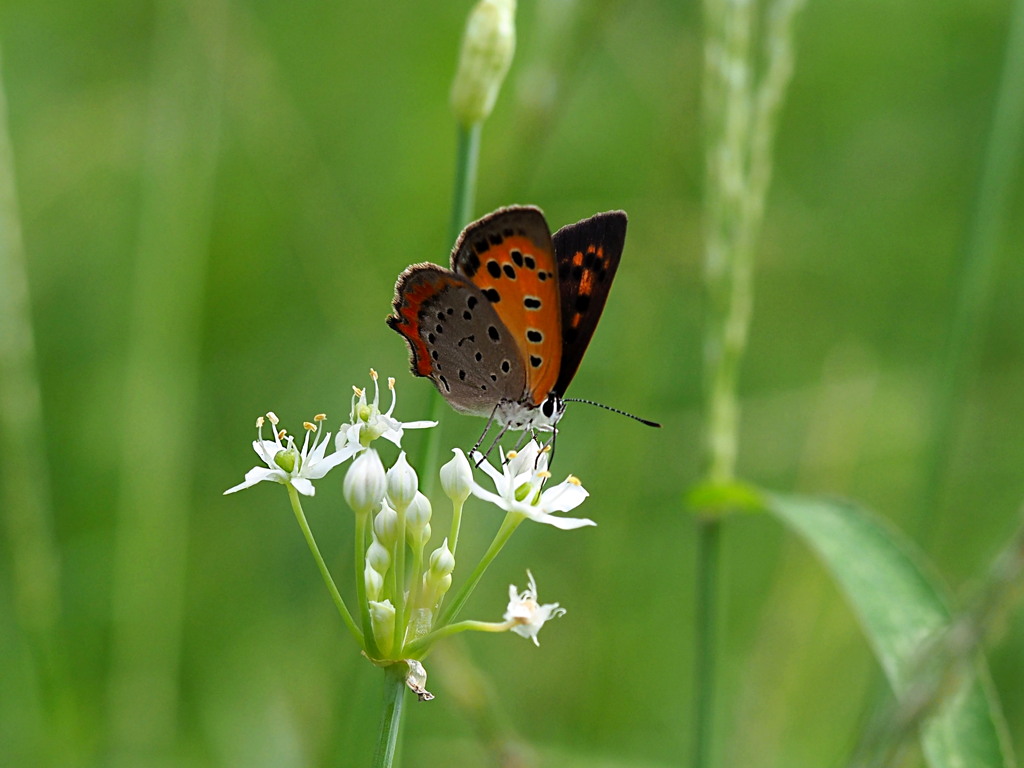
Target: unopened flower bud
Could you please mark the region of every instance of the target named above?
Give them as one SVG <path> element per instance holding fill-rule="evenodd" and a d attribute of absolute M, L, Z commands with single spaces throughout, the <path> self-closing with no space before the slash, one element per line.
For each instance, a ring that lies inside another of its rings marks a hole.
<path fill-rule="evenodd" d="M 384 547 L 388 549 L 392 549 L 397 539 L 398 531 L 398 516 L 396 511 L 385 502 L 384 502 L 373 523 L 374 532 L 379 543 Z"/>
<path fill-rule="evenodd" d="M 432 552 L 429 558 L 429 567 L 430 573 L 440 576 L 448 575 L 452 573 L 455 567 L 455 558 L 448 545 L 448 539 L 446 538 L 441 546 Z"/>
<path fill-rule="evenodd" d="M 384 584 L 384 576 L 367 562 L 364 571 L 364 577 L 367 600 L 374 601 L 379 600 Z"/>
<path fill-rule="evenodd" d="M 399 456 L 395 464 L 387 473 L 387 494 L 391 505 L 400 510 L 409 506 L 418 493 L 418 476 L 407 460 L 404 450 Z"/>
<path fill-rule="evenodd" d="M 463 504 L 470 494 L 472 486 L 472 472 L 470 463 L 461 449 L 455 448 L 453 451 L 454 457 L 440 469 L 441 486 L 445 494 L 456 504 Z"/>
<path fill-rule="evenodd" d="M 395 609 L 390 600 L 379 601 L 368 601 L 369 610 L 374 637 L 383 658 L 389 658 L 392 652 L 395 627 Z"/>
<path fill-rule="evenodd" d="M 447 538 L 444 543 L 430 555 L 428 568 L 423 577 L 423 592 L 427 598 L 426 602 L 431 605 L 436 605 L 442 596 L 450 589 L 452 582 L 451 574 L 455 566 L 455 559 L 449 548 Z"/>
<path fill-rule="evenodd" d="M 429 539 L 430 522 L 432 512 L 430 501 L 424 494 L 417 492 L 406 512 L 406 529 L 410 544 L 415 545 Z"/>
<path fill-rule="evenodd" d="M 376 451 L 372 449 L 368 449 L 361 454 L 352 462 L 344 481 L 344 495 L 349 506 L 357 512 L 365 512 L 373 509 L 383 500 L 386 489 L 386 477 L 383 465 Z"/>
<path fill-rule="evenodd" d="M 462 41 L 459 63 L 451 90 L 451 104 L 457 120 L 466 127 L 486 119 L 492 110 L 499 91 L 512 60 L 515 47 L 515 0 L 481 0 L 470 12 Z"/>
<path fill-rule="evenodd" d="M 391 559 L 391 555 L 389 551 L 378 539 L 375 534 L 373 539 L 367 550 L 366 557 L 367 564 L 380 574 L 385 575 L 390 567 Z"/>

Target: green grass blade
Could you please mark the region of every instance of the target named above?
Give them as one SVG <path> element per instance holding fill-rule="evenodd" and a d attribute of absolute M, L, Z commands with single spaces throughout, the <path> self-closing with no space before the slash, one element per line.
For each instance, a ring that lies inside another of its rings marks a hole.
<path fill-rule="evenodd" d="M 921 746 L 930 768 L 969 766 L 976 768 L 1006 768 L 1014 763 L 999 703 L 990 685 L 983 659 L 975 654 L 977 641 L 957 654 L 943 655 L 950 644 L 940 641 L 952 621 L 943 590 L 907 539 L 865 510 L 841 501 L 766 495 L 767 508 L 796 533 L 816 552 L 847 598 L 904 711 L 921 712 Z M 923 690 L 928 691 L 928 701 L 914 702 Z M 932 687 L 930 673 L 937 673 Z M 916 718 L 907 720 L 911 729 Z"/>

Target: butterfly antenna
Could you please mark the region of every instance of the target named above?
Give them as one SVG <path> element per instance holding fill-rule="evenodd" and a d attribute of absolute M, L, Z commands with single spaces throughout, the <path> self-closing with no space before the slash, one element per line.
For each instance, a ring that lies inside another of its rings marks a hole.
<path fill-rule="evenodd" d="M 587 404 L 605 409 L 614 413 L 628 417 L 650 427 L 660 428 L 662 424 L 642 418 L 626 411 L 616 408 L 591 400 L 575 398 L 570 399 L 566 398 L 562 402 L 574 402 Z"/>

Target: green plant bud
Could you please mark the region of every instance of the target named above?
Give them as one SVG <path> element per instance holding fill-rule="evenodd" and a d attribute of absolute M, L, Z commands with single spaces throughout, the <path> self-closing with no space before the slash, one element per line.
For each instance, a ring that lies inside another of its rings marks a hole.
<path fill-rule="evenodd" d="M 463 504 L 470 494 L 472 485 L 472 470 L 469 462 L 462 450 L 457 448 L 453 450 L 454 457 L 440 469 L 441 486 L 447 497 L 457 504 Z"/>
<path fill-rule="evenodd" d="M 366 563 L 382 576 L 386 574 L 390 566 L 391 560 L 391 556 L 390 552 L 378 539 L 375 534 L 373 539 L 367 550 L 366 557 Z"/>
<path fill-rule="evenodd" d="M 385 502 L 376 516 L 373 523 L 374 532 L 379 543 L 385 548 L 390 550 L 394 545 L 397 539 L 398 531 L 398 516 L 396 511 Z"/>
<path fill-rule="evenodd" d="M 373 509 L 380 504 L 384 497 L 386 488 L 386 477 L 383 466 L 375 450 L 369 449 L 362 453 L 354 460 L 345 477 L 343 490 L 346 501 L 352 509 L 358 512 L 365 512 Z"/>
<path fill-rule="evenodd" d="M 457 120 L 463 125 L 468 126 L 486 119 L 491 112 L 503 81 L 513 58 L 515 46 L 515 0 L 481 0 L 470 12 L 462 41 L 459 62 L 451 92 L 451 104 Z"/>
<path fill-rule="evenodd" d="M 390 658 L 393 648 L 393 641 L 395 626 L 395 609 L 390 600 L 379 601 L 369 601 L 368 604 L 374 636 L 383 658 Z"/>
<path fill-rule="evenodd" d="M 418 494 L 418 476 L 407 460 L 404 450 L 399 456 L 395 464 L 387 473 L 387 491 L 388 499 L 392 506 L 399 510 L 404 509 L 410 505 Z"/>
<path fill-rule="evenodd" d="M 364 571 L 364 578 L 367 598 L 371 601 L 378 601 L 384 586 L 384 577 L 367 562 Z"/>

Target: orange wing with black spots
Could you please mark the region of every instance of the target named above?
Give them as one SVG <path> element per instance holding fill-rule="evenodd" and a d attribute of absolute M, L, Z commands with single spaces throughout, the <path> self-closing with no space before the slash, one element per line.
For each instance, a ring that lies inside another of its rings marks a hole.
<path fill-rule="evenodd" d="M 597 326 L 622 254 L 626 232 L 627 216 L 623 211 L 612 211 L 599 214 L 558 230 L 552 238 L 557 262 L 562 331 L 561 367 L 553 389 L 558 396 L 562 396 L 575 374 Z"/>
<path fill-rule="evenodd" d="M 514 206 L 500 209 L 467 227 L 453 249 L 451 263 L 454 271 L 470 280 L 490 303 L 518 346 L 526 373 L 526 394 L 533 405 L 541 404 L 556 387 L 563 365 L 562 318 L 555 252 L 549 228 L 540 209 L 528 206 Z"/>

